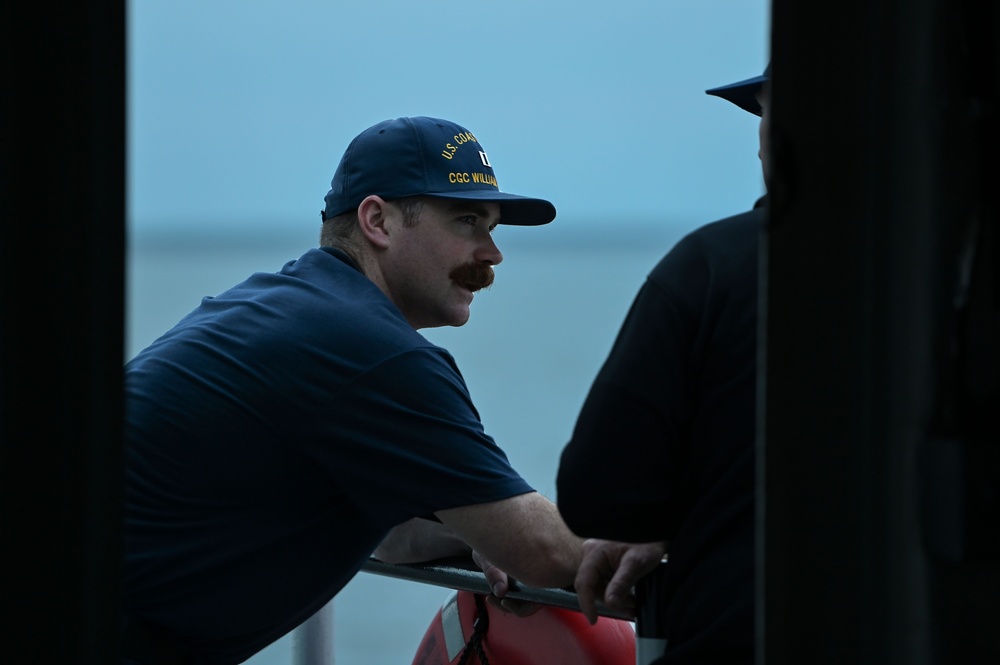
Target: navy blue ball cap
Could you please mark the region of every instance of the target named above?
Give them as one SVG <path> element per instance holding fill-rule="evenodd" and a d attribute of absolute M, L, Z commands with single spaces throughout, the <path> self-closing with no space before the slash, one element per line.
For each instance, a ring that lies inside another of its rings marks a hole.
<path fill-rule="evenodd" d="M 483 147 L 470 131 L 450 121 L 426 117 L 403 117 L 381 122 L 363 131 L 348 146 L 332 179 L 331 188 L 325 198 L 324 220 L 355 210 L 367 196 L 377 195 L 387 199 L 422 196 L 500 203 L 500 223 L 517 225 L 540 225 L 553 221 L 557 212 L 549 201 L 501 192 L 493 168 Z"/>
<path fill-rule="evenodd" d="M 706 94 L 713 95 L 728 100 L 743 109 L 758 116 L 762 115 L 762 109 L 755 96 L 761 88 L 769 79 L 770 63 L 761 75 L 730 84 L 706 90 Z"/>

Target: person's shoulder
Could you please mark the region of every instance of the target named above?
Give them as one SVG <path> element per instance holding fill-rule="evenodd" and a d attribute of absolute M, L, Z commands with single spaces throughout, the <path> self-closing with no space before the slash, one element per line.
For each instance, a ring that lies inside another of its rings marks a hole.
<path fill-rule="evenodd" d="M 730 257 L 735 253 L 756 252 L 757 244 L 760 233 L 766 223 L 767 217 L 766 199 L 761 199 L 755 207 L 749 210 L 707 223 L 688 233 L 676 246 L 675 250 L 681 252 L 692 252 L 696 254 L 715 256 L 721 254 L 723 258 Z"/>
<path fill-rule="evenodd" d="M 286 298 L 287 306 L 291 307 L 294 299 L 299 323 L 311 329 L 329 341 L 332 346 L 343 345 L 368 349 L 370 353 L 387 357 L 415 349 L 431 357 L 440 356 L 442 350 L 411 327 L 398 309 L 372 281 L 344 253 L 327 248 L 314 248 L 307 251 L 298 259 L 287 264 L 281 273 L 287 278 L 281 282 L 286 291 L 273 293 L 271 298 Z"/>
<path fill-rule="evenodd" d="M 726 217 L 706 224 L 692 231 L 689 236 L 706 240 L 720 240 L 735 239 L 739 237 L 754 236 L 760 231 L 767 218 L 767 205 L 760 205 L 750 210 Z"/>
<path fill-rule="evenodd" d="M 765 206 L 759 206 L 750 210 L 704 224 L 687 233 L 663 258 L 650 273 L 649 280 L 663 288 L 670 285 L 686 284 L 685 288 L 693 288 L 697 284 L 707 284 L 711 274 L 716 275 L 734 270 L 751 263 L 755 265 L 759 235 L 767 215 Z"/>

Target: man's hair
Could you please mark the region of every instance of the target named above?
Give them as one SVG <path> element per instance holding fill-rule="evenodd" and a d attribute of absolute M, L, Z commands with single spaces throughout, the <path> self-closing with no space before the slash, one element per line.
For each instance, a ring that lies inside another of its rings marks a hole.
<path fill-rule="evenodd" d="M 351 254 L 358 249 L 358 241 L 359 225 L 356 209 L 352 211 L 324 220 L 321 231 L 320 242 L 321 246 L 328 246 L 337 247 Z M 399 207 L 403 216 L 403 223 L 405 227 L 412 227 L 416 225 L 423 208 L 423 196 L 412 196 L 386 201 Z"/>

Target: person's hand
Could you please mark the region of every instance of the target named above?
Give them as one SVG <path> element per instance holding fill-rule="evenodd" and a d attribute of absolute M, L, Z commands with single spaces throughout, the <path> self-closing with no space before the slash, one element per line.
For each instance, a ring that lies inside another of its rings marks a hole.
<path fill-rule="evenodd" d="M 486 599 L 490 605 L 506 613 L 514 614 L 519 617 L 527 617 L 539 611 L 542 607 L 535 603 L 505 598 L 510 586 L 510 581 L 507 573 L 491 563 L 477 551 L 473 550 L 472 555 L 475 562 L 483 571 L 492 592 Z"/>
<path fill-rule="evenodd" d="M 634 615 L 635 609 L 634 585 L 642 577 L 651 571 L 659 564 L 667 550 L 667 542 L 657 542 L 638 544 L 592 539 L 583 542 L 583 559 L 577 573 L 574 585 L 582 611 L 592 626 L 597 620 L 597 601 L 601 599 L 607 607 Z"/>

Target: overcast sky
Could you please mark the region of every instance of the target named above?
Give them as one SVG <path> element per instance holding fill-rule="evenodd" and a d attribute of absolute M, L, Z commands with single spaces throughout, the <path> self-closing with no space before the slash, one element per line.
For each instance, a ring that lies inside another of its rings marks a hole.
<path fill-rule="evenodd" d="M 547 198 L 555 203 L 561 220 L 581 227 L 614 220 L 639 223 L 702 222 L 747 209 L 762 190 L 757 148 L 757 119 L 703 90 L 761 73 L 768 60 L 769 3 L 764 0 L 507 0 L 500 2 L 447 0 L 133 0 L 129 1 L 129 218 L 133 229 L 166 228 L 179 229 L 315 225 L 334 170 L 347 143 L 363 129 L 383 119 L 405 115 L 427 115 L 452 119 L 475 133 L 488 152 L 502 190 Z"/>

